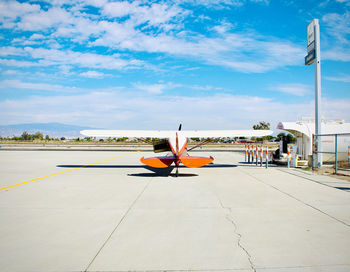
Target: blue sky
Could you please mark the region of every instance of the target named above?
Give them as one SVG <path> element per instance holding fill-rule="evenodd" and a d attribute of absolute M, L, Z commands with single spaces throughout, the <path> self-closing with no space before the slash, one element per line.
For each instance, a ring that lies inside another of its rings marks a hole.
<path fill-rule="evenodd" d="M 55 122 L 104 128 L 125 129 L 176 129 L 181 122 L 185 129 L 248 129 L 260 120 L 270 122 L 273 129 L 279 121 L 295 121 L 302 116 L 314 116 L 314 66 L 304 66 L 306 51 L 306 26 L 315 18 L 319 18 L 321 31 L 322 83 L 322 114 L 325 119 L 343 119 L 350 120 L 350 0 L 299 1 L 249 0 L 226 0 L 120 1 L 96 0 L 8 1 L 0 0 L 0 125 L 24 123 Z"/>

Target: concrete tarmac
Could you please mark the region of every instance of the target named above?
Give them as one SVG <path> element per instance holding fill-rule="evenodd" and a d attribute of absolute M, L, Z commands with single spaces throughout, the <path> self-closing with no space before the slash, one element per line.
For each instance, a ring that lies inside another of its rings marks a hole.
<path fill-rule="evenodd" d="M 0 151 L 0 271 L 7 271 L 259 271 L 264 272 L 291 271 L 350 271 L 350 184 L 343 180 L 277 167 L 262 168 L 244 163 L 244 155 L 237 152 L 201 152 L 194 155 L 215 157 L 214 164 L 196 169 L 181 167 L 179 178 L 166 171 L 157 174 L 144 167 L 138 160 L 143 156 L 153 156 L 152 152 L 38 151 Z"/>

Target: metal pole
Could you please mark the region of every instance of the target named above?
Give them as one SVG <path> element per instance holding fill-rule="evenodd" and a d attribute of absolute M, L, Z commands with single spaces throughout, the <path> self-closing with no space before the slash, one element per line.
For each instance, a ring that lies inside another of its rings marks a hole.
<path fill-rule="evenodd" d="M 250 163 L 250 145 L 248 145 L 248 163 Z"/>
<path fill-rule="evenodd" d="M 266 168 L 268 168 L 268 146 L 266 146 Z"/>
<path fill-rule="evenodd" d="M 313 133 L 312 138 L 312 159 L 311 157 L 312 163 L 312 170 L 316 169 L 315 168 L 315 159 L 317 151 L 316 148 L 316 137 Z"/>
<path fill-rule="evenodd" d="M 337 174 L 337 136 L 339 135 L 335 134 L 335 174 Z"/>
<path fill-rule="evenodd" d="M 247 162 L 247 145 L 245 145 L 245 162 Z"/>
<path fill-rule="evenodd" d="M 248 163 L 250 163 L 250 145 L 248 145 Z"/>
<path fill-rule="evenodd" d="M 321 66 L 320 43 L 320 37 L 319 20 L 314 18 L 315 47 L 315 61 L 314 65 L 315 71 L 315 132 L 316 136 L 317 156 L 317 168 L 321 168 L 322 164 L 322 155 L 323 154 L 318 151 L 322 151 L 321 144 L 321 140 L 319 135 L 322 134 L 321 127 Z"/>

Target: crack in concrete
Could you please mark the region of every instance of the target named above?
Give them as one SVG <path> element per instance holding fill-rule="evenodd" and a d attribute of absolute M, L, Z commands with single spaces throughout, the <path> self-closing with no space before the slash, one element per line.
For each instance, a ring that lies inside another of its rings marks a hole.
<path fill-rule="evenodd" d="M 226 219 L 230 222 L 231 222 L 234 227 L 234 231 L 236 235 L 238 238 L 237 244 L 239 248 L 241 248 L 246 254 L 250 265 L 252 270 L 255 272 L 256 272 L 256 269 L 254 263 L 253 263 L 251 254 L 248 251 L 241 243 L 242 233 L 241 235 L 238 231 L 238 228 L 236 224 L 233 220 L 231 216 L 231 209 L 229 208 L 225 208 L 228 209 L 230 213 L 227 216 L 226 214 Z"/>
<path fill-rule="evenodd" d="M 232 211 L 230 207 L 225 207 L 222 202 L 218 195 L 216 193 L 216 196 L 222 208 L 228 211 L 228 213 L 225 218 L 233 225 L 235 234 L 238 238 L 237 244 L 239 248 L 240 248 L 244 251 L 247 256 L 248 261 L 253 272 L 256 272 L 256 269 L 254 263 L 253 263 L 251 254 L 248 251 L 242 244 L 241 242 L 242 236 L 243 235 L 238 232 L 238 227 L 236 223 L 234 221 L 232 217 Z"/>

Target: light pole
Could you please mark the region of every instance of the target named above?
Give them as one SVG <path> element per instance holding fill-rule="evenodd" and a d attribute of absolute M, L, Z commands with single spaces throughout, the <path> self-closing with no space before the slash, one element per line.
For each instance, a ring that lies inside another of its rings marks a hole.
<path fill-rule="evenodd" d="M 308 55 L 305 58 L 305 65 L 310 65 L 314 62 L 315 76 L 315 136 L 316 134 L 314 146 L 315 146 L 317 157 L 317 168 L 320 168 L 322 165 L 321 140 L 319 136 L 322 132 L 321 131 L 321 67 L 320 44 L 320 37 L 319 20 L 315 19 L 307 26 L 307 51 Z"/>

